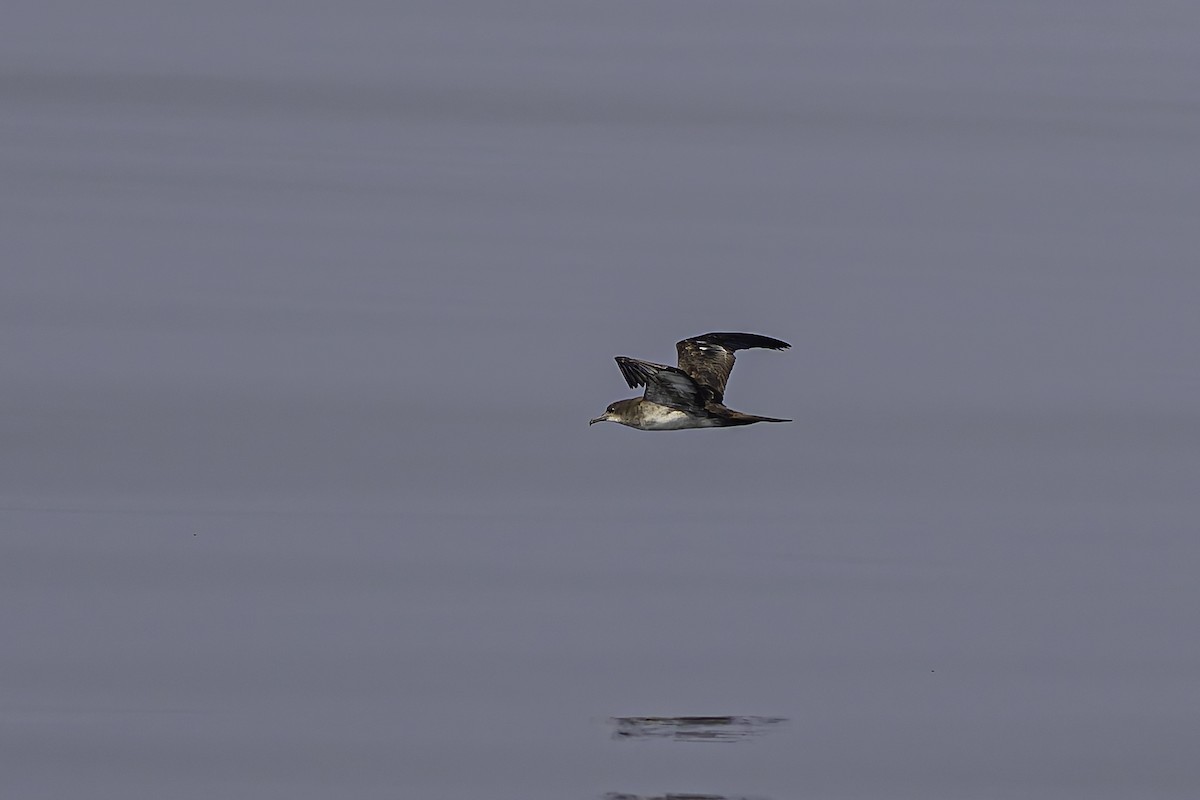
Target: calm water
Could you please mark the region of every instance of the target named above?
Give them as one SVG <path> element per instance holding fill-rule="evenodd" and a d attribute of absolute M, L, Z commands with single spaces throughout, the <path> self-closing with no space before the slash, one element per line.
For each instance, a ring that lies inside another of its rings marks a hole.
<path fill-rule="evenodd" d="M 15 798 L 593 798 L 691 793 L 739 798 L 1194 798 L 1199 794 L 1200 608 L 1200 314 L 1199 9 L 1185 4 L 719 4 L 342 4 L 328 12 L 222 1 L 180 8 L 128 2 L 10 5 L 0 37 L 0 790 Z M 795 418 L 793 425 L 653 435 L 586 421 L 629 394 L 611 356 L 672 360 L 674 340 L 712 330 L 749 330 L 792 341 L 792 351 L 743 354 L 726 397 L 740 411 Z"/>

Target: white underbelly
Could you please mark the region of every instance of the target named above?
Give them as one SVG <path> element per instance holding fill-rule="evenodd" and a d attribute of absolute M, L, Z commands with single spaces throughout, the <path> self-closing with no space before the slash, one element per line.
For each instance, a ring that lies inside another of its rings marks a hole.
<path fill-rule="evenodd" d="M 675 430 L 700 427 L 709 427 L 708 420 L 690 415 L 682 411 L 664 406 L 656 406 L 651 408 L 644 408 L 640 427 L 644 430 Z"/>

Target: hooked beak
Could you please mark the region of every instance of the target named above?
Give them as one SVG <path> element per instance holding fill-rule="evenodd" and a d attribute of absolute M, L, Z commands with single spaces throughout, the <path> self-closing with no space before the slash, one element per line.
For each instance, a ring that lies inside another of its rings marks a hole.
<path fill-rule="evenodd" d="M 598 422 L 602 422 L 607 420 L 607 417 L 603 416 L 596 418 L 589 420 L 589 426 Z"/>

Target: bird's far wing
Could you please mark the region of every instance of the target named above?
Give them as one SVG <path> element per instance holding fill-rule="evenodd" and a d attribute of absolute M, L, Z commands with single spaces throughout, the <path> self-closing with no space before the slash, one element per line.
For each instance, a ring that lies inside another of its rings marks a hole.
<path fill-rule="evenodd" d="M 722 402 L 728 379 L 735 362 L 734 351 L 751 348 L 764 348 L 780 350 L 790 348 L 789 344 L 780 340 L 755 334 L 713 332 L 681 341 L 676 344 L 679 369 L 691 377 L 702 389 L 712 393 L 711 401 Z"/>
<path fill-rule="evenodd" d="M 691 377 L 677 368 L 622 356 L 614 358 L 631 389 L 645 386 L 644 399 L 658 404 L 684 410 L 697 410 L 703 408 L 705 401 L 701 389 Z"/>

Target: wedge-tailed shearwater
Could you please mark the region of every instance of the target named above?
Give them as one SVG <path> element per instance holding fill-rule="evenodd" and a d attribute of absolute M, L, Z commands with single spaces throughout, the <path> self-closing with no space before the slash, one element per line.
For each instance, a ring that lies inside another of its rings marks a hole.
<path fill-rule="evenodd" d="M 678 368 L 621 356 L 615 359 L 630 388 L 645 387 L 644 396 L 611 403 L 603 415 L 590 421 L 588 425 L 609 420 L 641 430 L 670 430 L 748 425 L 759 422 L 787 422 L 791 420 L 745 414 L 728 408 L 723 403 L 725 387 L 735 362 L 734 351 L 751 348 L 784 349 L 791 347 L 788 343 L 769 337 L 748 333 L 714 332 L 681 341 L 676 344 Z"/>

